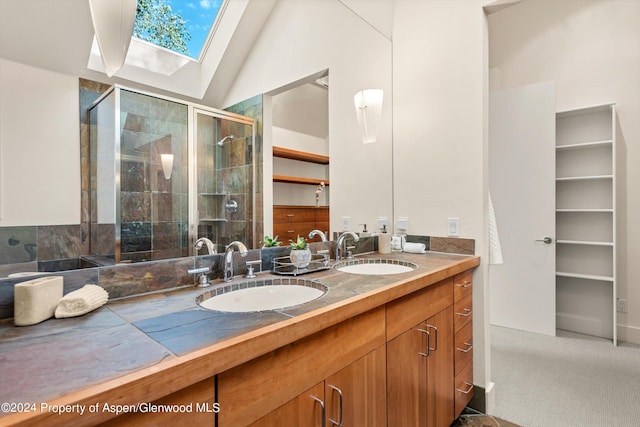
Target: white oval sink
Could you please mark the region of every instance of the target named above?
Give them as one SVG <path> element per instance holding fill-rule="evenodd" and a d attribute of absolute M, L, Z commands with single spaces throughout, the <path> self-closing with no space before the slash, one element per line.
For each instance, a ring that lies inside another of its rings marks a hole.
<path fill-rule="evenodd" d="M 197 303 L 202 307 L 207 309 L 225 312 L 251 312 L 281 309 L 302 304 L 316 299 L 324 295 L 328 291 L 327 287 L 319 282 L 310 280 L 285 278 L 279 279 L 254 280 L 236 283 L 209 291 L 197 298 Z"/>
<path fill-rule="evenodd" d="M 333 267 L 339 271 L 355 274 L 368 275 L 385 275 L 398 274 L 412 271 L 418 268 L 416 264 L 400 260 L 382 259 L 358 259 L 339 262 Z"/>

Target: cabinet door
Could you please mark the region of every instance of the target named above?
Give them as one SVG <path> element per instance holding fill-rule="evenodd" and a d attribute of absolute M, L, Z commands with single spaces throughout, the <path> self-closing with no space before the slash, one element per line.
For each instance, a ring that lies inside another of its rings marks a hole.
<path fill-rule="evenodd" d="M 452 307 L 450 306 L 425 321 L 420 323 L 387 343 L 387 362 L 388 386 L 387 390 L 389 426 L 426 427 L 447 427 L 454 421 L 453 324 Z"/>
<path fill-rule="evenodd" d="M 325 380 L 325 392 L 327 416 L 327 426 L 339 425 L 352 426 L 382 427 L 386 425 L 386 356 L 385 347 L 383 345 Z"/>
<path fill-rule="evenodd" d="M 426 355 L 427 351 L 427 341 L 423 321 L 387 343 L 387 382 L 388 426 L 423 427 L 427 425 L 427 371 Z"/>
<path fill-rule="evenodd" d="M 454 405 L 452 396 L 454 395 L 454 372 L 453 333 L 453 310 L 451 306 L 427 320 L 426 327 L 430 336 L 430 350 L 427 359 L 427 410 L 428 426 L 449 427 L 454 420 Z"/>
<path fill-rule="evenodd" d="M 316 427 L 323 427 L 326 417 L 326 410 L 324 400 L 324 383 L 322 382 L 311 388 L 272 412 L 250 425 L 252 427 L 297 427 L 301 426 Z"/>

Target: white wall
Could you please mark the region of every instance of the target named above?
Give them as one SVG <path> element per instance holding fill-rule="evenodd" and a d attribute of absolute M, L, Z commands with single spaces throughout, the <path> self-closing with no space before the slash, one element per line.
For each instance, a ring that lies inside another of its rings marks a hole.
<path fill-rule="evenodd" d="M 447 217 L 459 217 L 461 237 L 476 239 L 476 254 L 483 256 L 483 264 L 474 273 L 474 384 L 487 388 L 488 410 L 492 407 L 492 385 L 489 371 L 488 296 L 484 289 L 485 284 L 487 255 L 486 242 L 487 231 L 485 190 L 487 186 L 486 153 L 487 145 L 486 100 L 487 90 L 486 21 L 480 0 L 426 0 L 418 2 L 411 0 L 396 0 L 394 11 L 393 50 L 393 76 L 394 203 L 395 216 L 409 216 L 409 234 L 447 236 Z"/>
<path fill-rule="evenodd" d="M 391 41 L 338 0 L 282 0 L 277 2 L 228 94 L 223 104 L 230 105 L 260 93 L 276 93 L 281 88 L 324 70 L 329 70 L 330 82 L 329 101 L 330 180 L 335 183 L 330 190 L 331 229 L 342 229 L 341 216 L 350 216 L 354 232 L 358 223 L 374 224 L 377 216 L 392 216 L 391 131 Z M 381 88 L 386 92 L 381 130 L 376 144 L 362 145 L 357 126 L 353 98 L 355 93 L 366 88 Z M 265 162 L 268 161 L 271 141 L 264 135 Z M 270 211 L 265 191 L 265 212 Z M 269 179 L 265 168 L 265 189 Z"/>
<path fill-rule="evenodd" d="M 2 152 L 0 159 L 0 226 L 80 224 L 80 153 L 79 130 L 79 86 L 77 77 L 60 74 L 0 59 L 0 148 Z"/>
<path fill-rule="evenodd" d="M 640 343 L 640 287 L 634 285 L 640 274 L 640 264 L 632 261 L 640 258 L 640 224 L 637 220 L 640 215 L 640 152 L 640 3 L 636 0 L 565 0 L 558 2 L 539 0 L 528 0 L 520 4 L 490 15 L 490 66 L 492 70 L 492 89 L 509 88 L 542 81 L 555 81 L 557 111 L 610 102 L 616 102 L 619 122 L 618 137 L 618 245 L 618 297 L 628 299 L 628 314 L 618 313 L 618 336 L 620 340 Z"/>

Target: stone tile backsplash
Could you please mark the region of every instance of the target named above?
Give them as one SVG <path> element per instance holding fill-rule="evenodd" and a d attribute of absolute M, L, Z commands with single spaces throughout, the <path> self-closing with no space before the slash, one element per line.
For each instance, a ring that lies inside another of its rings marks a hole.
<path fill-rule="evenodd" d="M 66 226 L 19 227 L 0 227 L 0 319 L 13 318 L 13 286 L 28 278 L 6 278 L 10 273 L 33 271 L 45 272 L 49 275 L 60 275 L 64 277 L 64 294 L 77 289 L 88 283 L 98 284 L 108 291 L 110 300 L 160 290 L 193 285 L 195 277 L 187 273 L 189 269 L 207 267 L 211 268 L 210 281 L 222 278 L 223 255 L 188 256 L 162 260 L 109 266 L 110 259 L 96 259 L 80 256 L 80 226 Z M 472 239 L 451 238 L 408 235 L 406 241 L 425 243 L 429 251 L 474 255 L 476 242 Z M 234 275 L 243 275 L 247 272 L 246 261 L 262 260 L 260 272 L 272 270 L 274 258 L 289 255 L 288 245 L 280 247 L 250 250 L 245 258 L 234 252 Z M 377 237 L 362 237 L 356 246 L 353 254 L 358 254 L 377 251 Z M 335 242 L 312 242 L 309 246 L 313 254 L 328 249 L 331 258 L 335 259 Z M 61 256 L 57 259 L 39 259 L 40 252 L 46 257 Z M 67 246 L 62 242 L 66 239 L 70 240 Z M 103 265 L 99 267 L 86 267 L 90 265 Z M 53 272 L 59 268 L 67 271 Z M 347 241 L 349 245 L 355 244 Z"/>

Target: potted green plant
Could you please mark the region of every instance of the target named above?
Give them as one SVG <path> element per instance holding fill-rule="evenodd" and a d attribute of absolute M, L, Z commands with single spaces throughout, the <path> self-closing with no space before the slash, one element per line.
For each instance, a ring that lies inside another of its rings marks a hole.
<path fill-rule="evenodd" d="M 311 252 L 308 248 L 308 244 L 305 238 L 298 236 L 296 241 L 290 239 L 290 246 L 291 250 L 290 257 L 292 262 L 295 266 L 300 268 L 304 268 L 308 266 L 311 259 Z"/>
<path fill-rule="evenodd" d="M 277 235 L 275 237 L 271 238 L 271 236 L 267 235 L 265 235 L 262 242 L 263 243 L 263 247 L 275 247 L 280 246 L 281 242 L 277 240 L 279 239 Z"/>

